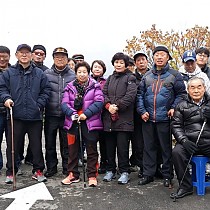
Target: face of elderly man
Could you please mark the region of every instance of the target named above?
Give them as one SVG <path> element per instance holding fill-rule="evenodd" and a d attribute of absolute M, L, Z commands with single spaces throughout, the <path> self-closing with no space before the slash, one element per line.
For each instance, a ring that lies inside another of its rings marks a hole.
<path fill-rule="evenodd" d="M 188 82 L 188 92 L 190 96 L 193 100 L 193 101 L 197 103 L 200 102 L 200 101 L 203 97 L 206 89 L 204 83 L 204 81 L 202 79 L 198 78 L 191 80 Z"/>

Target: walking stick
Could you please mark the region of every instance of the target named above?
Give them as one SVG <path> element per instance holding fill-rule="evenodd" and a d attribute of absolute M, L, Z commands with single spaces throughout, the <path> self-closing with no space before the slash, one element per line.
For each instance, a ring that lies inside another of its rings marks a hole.
<path fill-rule="evenodd" d="M 186 174 L 190 163 L 191 163 L 191 160 L 193 156 L 193 152 L 190 157 L 184 172 L 183 176 L 181 180 L 178 188 L 177 191 L 177 193 L 180 189 Z M 206 119 L 203 123 L 202 127 L 201 128 L 200 132 L 196 141 L 196 145 L 197 145 L 199 141 L 204 128 L 206 123 Z M 176 202 L 176 195 L 174 192 L 174 198 L 173 202 Z"/>
<path fill-rule="evenodd" d="M 78 123 L 79 132 L 80 144 L 81 154 L 82 158 L 81 156 L 82 164 L 83 176 L 83 180 L 84 188 L 86 188 L 85 173 L 84 159 L 83 148 L 82 136 L 81 123 L 79 120 Z"/>
<path fill-rule="evenodd" d="M 169 189 L 172 189 L 172 174 L 173 170 L 172 157 L 172 130 L 171 125 L 172 119 L 171 115 L 169 119 L 170 125 L 170 147 L 171 151 L 170 164 L 170 169 L 169 184 Z"/>
<path fill-rule="evenodd" d="M 12 165 L 13 181 L 13 190 L 16 190 L 16 180 L 15 169 L 15 165 L 14 150 L 14 128 L 13 119 L 13 115 L 12 106 L 10 109 L 10 113 L 11 129 L 11 137 L 12 149 L 11 153 L 12 157 Z"/>

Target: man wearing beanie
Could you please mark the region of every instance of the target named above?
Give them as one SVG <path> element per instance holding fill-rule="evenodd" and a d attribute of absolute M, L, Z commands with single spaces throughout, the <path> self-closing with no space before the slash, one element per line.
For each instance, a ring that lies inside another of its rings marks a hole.
<path fill-rule="evenodd" d="M 40 68 L 44 71 L 47 69 L 49 69 L 48 67 L 43 64 L 46 57 L 46 48 L 42 45 L 37 44 L 36 46 L 35 44 L 32 50 L 32 60 L 36 65 L 36 66 Z"/>
<path fill-rule="evenodd" d="M 53 56 L 54 63 L 51 68 L 44 72 L 47 76 L 51 85 L 52 89 L 50 100 L 45 109 L 45 120 L 44 124 L 45 142 L 45 147 L 46 151 L 45 155 L 47 170 L 45 173 L 45 177 L 51 177 L 57 173 L 58 158 L 57 157 L 56 147 L 57 131 L 59 131 L 60 150 L 62 161 L 62 168 L 63 168 L 62 172 L 64 175 L 68 175 L 67 169 L 68 159 L 68 151 L 67 136 L 66 132 L 63 128 L 64 121 L 65 117 L 61 109 L 61 100 L 63 96 L 63 91 L 68 83 L 75 79 L 75 74 L 70 68 L 68 64 L 68 53 L 66 49 L 62 47 L 58 47 L 54 49 L 52 56 Z"/>
<path fill-rule="evenodd" d="M 163 164 L 162 165 L 162 174 L 164 179 L 163 183 L 166 188 L 170 185 L 171 177 L 171 166 L 170 168 L 171 160 L 171 152 L 172 150 L 170 141 L 170 118 L 173 117 L 174 109 L 177 104 L 181 100 L 182 96 L 186 94 L 184 81 L 180 73 L 170 67 L 168 61 L 172 59 L 168 49 L 164 46 L 158 46 L 154 49 L 153 54 L 154 64 L 150 71 L 147 72 L 142 79 L 138 90 L 137 99 L 137 111 L 140 115 L 143 121 L 142 123 L 142 127 L 144 142 L 143 167 L 143 177 L 139 181 L 138 185 L 144 185 L 149 183 L 153 181 L 157 166 L 157 156 L 159 145 L 161 146 Z"/>

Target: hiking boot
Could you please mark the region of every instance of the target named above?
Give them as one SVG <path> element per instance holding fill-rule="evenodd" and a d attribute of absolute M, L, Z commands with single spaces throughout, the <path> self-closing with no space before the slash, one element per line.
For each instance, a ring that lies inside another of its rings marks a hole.
<path fill-rule="evenodd" d="M 40 170 L 38 170 L 35 172 L 34 173 L 32 177 L 32 179 L 34 179 L 38 181 L 39 182 L 46 182 L 47 180 L 47 179 Z"/>
<path fill-rule="evenodd" d="M 103 181 L 108 182 L 113 181 L 111 180 L 116 178 L 114 173 L 111 171 L 107 171 L 105 176 L 103 177 Z"/>
<path fill-rule="evenodd" d="M 8 184 L 12 184 L 13 182 L 13 176 L 11 174 L 10 176 L 6 176 L 6 178 L 5 183 Z"/>
<path fill-rule="evenodd" d="M 60 182 L 64 185 L 69 185 L 73 183 L 77 183 L 81 180 L 78 178 L 74 177 L 73 173 L 71 171 L 68 176 Z"/>
<path fill-rule="evenodd" d="M 129 180 L 129 176 L 128 172 L 123 172 L 118 180 L 118 184 L 127 184 L 128 183 L 130 179 Z"/>
<path fill-rule="evenodd" d="M 97 185 L 97 181 L 96 177 L 90 177 L 89 180 L 89 187 L 96 187 Z"/>

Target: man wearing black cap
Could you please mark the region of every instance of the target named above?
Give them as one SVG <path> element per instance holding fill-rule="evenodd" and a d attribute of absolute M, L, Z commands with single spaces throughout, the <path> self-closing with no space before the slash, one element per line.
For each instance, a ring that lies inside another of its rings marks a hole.
<path fill-rule="evenodd" d="M 44 71 L 49 68 L 43 64 L 44 61 L 46 57 L 46 49 L 43 45 L 39 45 L 38 43 L 38 45 L 34 45 L 33 49 L 32 50 L 32 60 L 37 66 L 38 67 L 42 69 Z"/>
<path fill-rule="evenodd" d="M 175 106 L 181 100 L 182 96 L 186 94 L 184 82 L 181 74 L 177 71 L 170 68 L 168 61 L 172 59 L 167 48 L 164 46 L 158 46 L 154 49 L 153 54 L 154 64 L 151 70 L 146 73 L 142 79 L 138 90 L 137 99 L 137 112 L 140 114 L 143 121 L 142 126 L 144 142 L 143 167 L 143 177 L 139 181 L 138 185 L 144 185 L 149 183 L 153 181 L 157 166 L 157 162 L 158 144 L 161 147 L 163 164 L 162 165 L 162 172 L 164 180 L 163 185 L 168 188 L 171 178 L 170 170 L 171 156 L 170 129 L 170 119 L 173 115 Z"/>
<path fill-rule="evenodd" d="M 62 171 L 64 175 L 68 175 L 67 169 L 68 159 L 68 152 L 67 135 L 63 127 L 65 117 L 62 111 L 60 106 L 63 95 L 63 91 L 67 84 L 71 81 L 75 79 L 75 73 L 69 68 L 68 61 L 68 53 L 66 49 L 62 47 L 54 48 L 53 55 L 54 63 L 51 69 L 49 69 L 44 72 L 47 76 L 51 85 L 52 89 L 51 96 L 47 105 L 45 109 L 45 121 L 44 125 L 45 139 L 46 144 L 45 145 L 46 152 L 45 156 L 47 168 L 45 175 L 47 177 L 51 177 L 57 173 L 57 168 L 58 162 L 56 150 L 56 143 L 57 131 L 59 131 L 60 151 L 62 159 L 62 165 L 63 171 Z"/>
<path fill-rule="evenodd" d="M 142 177 L 143 169 L 143 150 L 144 142 L 143 144 L 142 125 L 142 120 L 136 110 L 136 106 L 135 105 L 134 116 L 134 131 L 131 139 L 132 149 L 132 154 L 130 157 L 130 165 L 131 163 L 130 171 L 136 171 L 136 167 L 134 166 L 138 166 L 139 168 L 139 173 L 138 175 L 140 179 Z M 149 70 L 147 66 L 148 66 L 148 57 L 145 51 L 138 51 L 133 55 L 135 66 L 136 66 L 135 71 L 136 81 L 137 87 L 138 87 L 144 74 Z"/>
<path fill-rule="evenodd" d="M 48 80 L 46 76 L 43 71 L 34 65 L 31 61 L 31 47 L 26 44 L 22 44 L 17 47 L 16 54 L 17 62 L 14 66 L 10 66 L 7 71 L 5 71 L 0 79 L 0 96 L 5 106 L 12 110 L 12 113 L 14 121 L 14 131 L 13 129 L 14 137 L 14 160 L 16 163 L 17 158 L 19 154 L 20 147 L 23 143 L 24 137 L 27 132 L 29 140 L 31 146 L 31 150 L 33 155 L 33 168 L 32 172 L 33 174 L 32 178 L 40 182 L 46 181 L 46 176 L 45 178 L 42 172 L 45 166 L 44 161 L 42 150 L 42 129 L 43 111 L 45 106 L 49 99 L 51 88 Z M 9 119 L 8 121 L 8 127 L 7 150 L 6 149 L 7 160 L 6 183 L 9 184 L 13 183 L 12 154 L 11 156 L 12 146 L 12 139 L 11 124 Z M 17 172 L 17 167 L 15 163 L 15 174 Z"/>
<path fill-rule="evenodd" d="M 71 57 L 76 61 L 76 63 L 84 61 L 84 55 L 80 54 L 76 54 Z"/>

